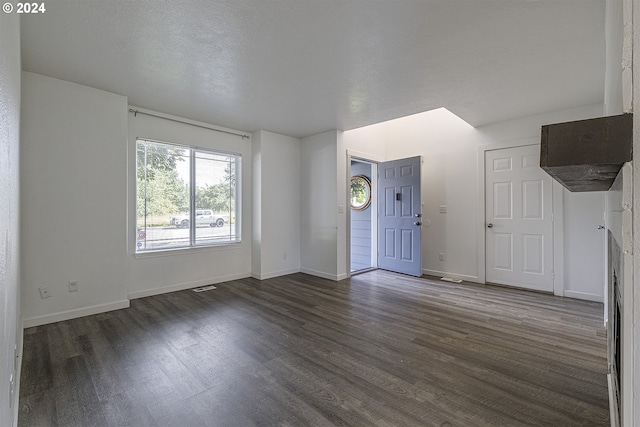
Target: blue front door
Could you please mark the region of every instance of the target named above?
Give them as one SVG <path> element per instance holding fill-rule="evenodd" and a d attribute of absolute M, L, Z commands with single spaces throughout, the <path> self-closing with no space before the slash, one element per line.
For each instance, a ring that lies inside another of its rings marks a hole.
<path fill-rule="evenodd" d="M 421 192 L 420 187 L 421 173 L 421 159 L 420 156 L 392 161 L 379 164 L 378 193 L 378 266 L 383 269 L 418 276 L 422 276 L 421 259 Z"/>

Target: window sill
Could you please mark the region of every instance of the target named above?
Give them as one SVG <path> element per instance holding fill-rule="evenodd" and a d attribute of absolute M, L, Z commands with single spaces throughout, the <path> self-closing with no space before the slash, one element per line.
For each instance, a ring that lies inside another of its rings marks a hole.
<path fill-rule="evenodd" d="M 134 258 L 139 259 L 170 256 L 183 255 L 214 251 L 218 251 L 237 250 L 241 249 L 243 245 L 242 241 L 235 242 L 223 243 L 216 245 L 201 246 L 178 248 L 159 250 L 154 250 L 138 252 L 134 252 Z"/>

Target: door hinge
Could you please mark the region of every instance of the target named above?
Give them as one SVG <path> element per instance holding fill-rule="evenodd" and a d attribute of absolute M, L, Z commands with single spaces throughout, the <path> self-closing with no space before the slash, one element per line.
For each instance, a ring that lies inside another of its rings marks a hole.
<path fill-rule="evenodd" d="M 551 270 L 551 275 L 552 279 L 555 279 L 555 270 Z"/>

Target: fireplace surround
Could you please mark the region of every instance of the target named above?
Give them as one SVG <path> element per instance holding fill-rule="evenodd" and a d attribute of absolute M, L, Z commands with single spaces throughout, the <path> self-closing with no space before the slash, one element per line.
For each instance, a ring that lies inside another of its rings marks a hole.
<path fill-rule="evenodd" d="M 608 378 L 611 423 L 614 427 L 630 425 L 632 400 L 632 375 L 633 351 L 629 337 L 632 333 L 632 316 L 633 306 L 632 302 L 633 270 L 632 190 L 633 180 L 631 163 L 626 163 L 620 171 L 607 195 L 607 286 L 605 312 L 607 331 Z"/>

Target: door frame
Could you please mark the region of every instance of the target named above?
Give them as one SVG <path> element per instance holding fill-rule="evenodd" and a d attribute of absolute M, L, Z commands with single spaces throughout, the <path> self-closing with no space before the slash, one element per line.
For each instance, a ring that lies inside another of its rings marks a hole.
<path fill-rule="evenodd" d="M 477 203 L 478 208 L 477 239 L 477 256 L 478 282 L 486 284 L 486 210 L 485 156 L 487 151 L 491 151 L 533 145 L 540 146 L 540 138 L 538 137 L 481 145 L 477 147 L 477 192 L 478 196 Z M 553 250 L 553 295 L 564 296 L 564 291 L 564 219 L 563 208 L 564 202 L 563 187 L 556 180 L 552 178 L 552 192 Z"/>
<path fill-rule="evenodd" d="M 346 152 L 346 168 L 347 188 L 345 206 L 347 213 L 346 240 L 346 267 L 347 278 L 351 278 L 351 215 L 350 198 L 351 160 L 362 161 L 376 165 L 376 170 L 378 163 L 385 161 L 382 157 L 347 149 Z M 376 171 L 376 177 L 372 176 L 372 200 L 371 205 L 373 206 L 375 201 L 376 217 L 377 215 L 377 169 Z M 372 241 L 372 251 L 375 250 L 377 254 L 377 238 L 376 239 L 376 243 L 375 248 Z M 377 268 L 377 255 L 375 258 L 375 265 L 371 268 L 373 269 Z M 377 237 L 377 223 L 375 229 L 372 227 L 372 233 L 376 233 Z"/>

